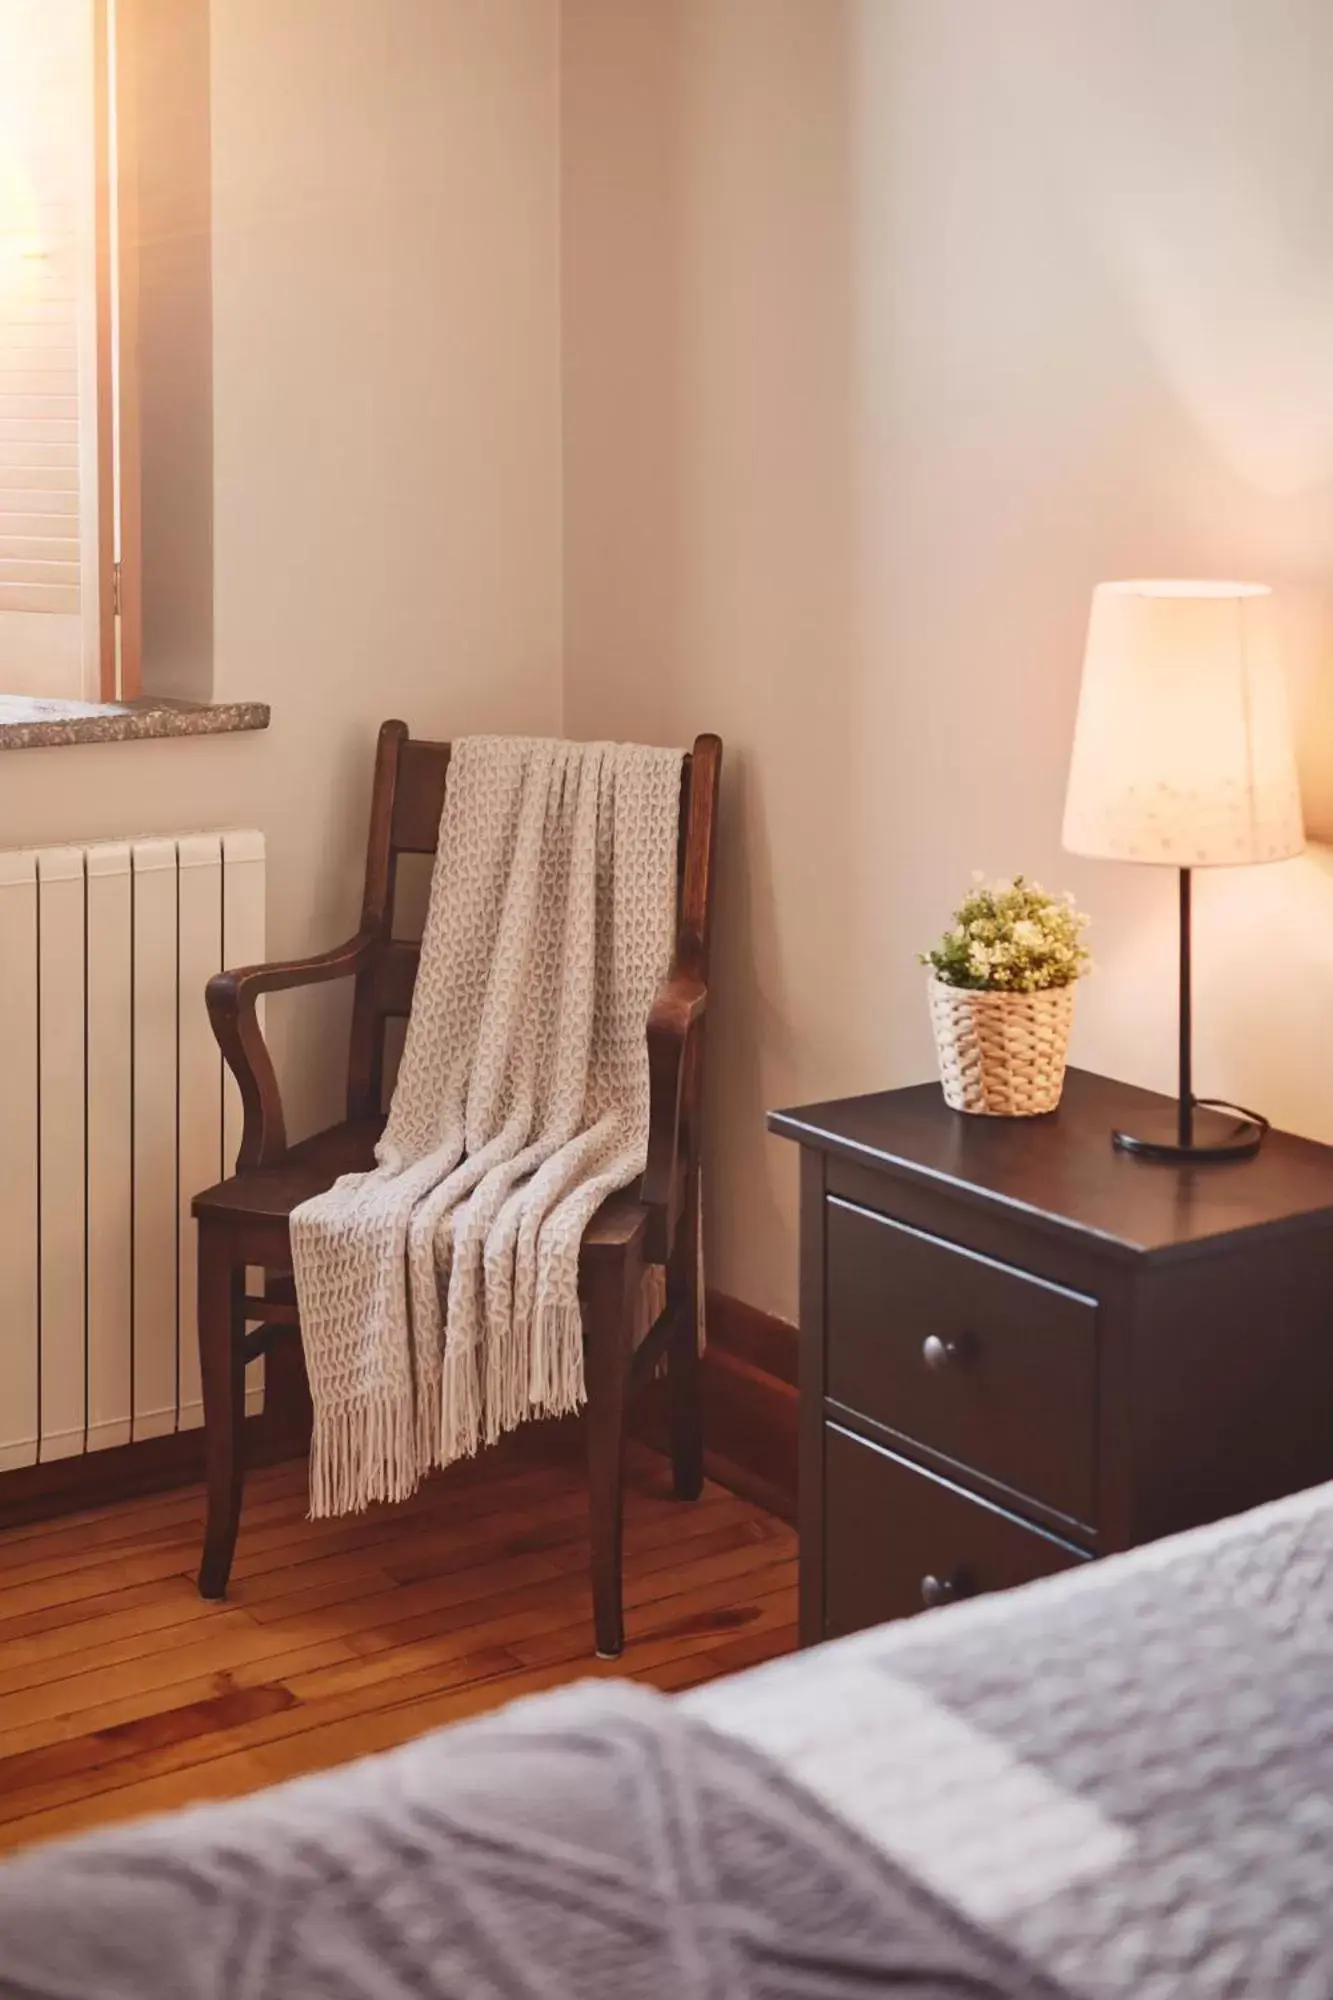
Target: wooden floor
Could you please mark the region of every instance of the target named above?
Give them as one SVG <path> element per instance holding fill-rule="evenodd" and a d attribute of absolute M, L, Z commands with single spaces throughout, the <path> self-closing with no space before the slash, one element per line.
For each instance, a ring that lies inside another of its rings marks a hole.
<path fill-rule="evenodd" d="M 635 1446 L 626 1519 L 627 1653 L 610 1666 L 592 1658 L 582 1470 L 565 1439 L 523 1438 L 440 1476 L 407 1505 L 332 1523 L 306 1520 L 303 1464 L 252 1475 L 229 1600 L 205 1605 L 193 1588 L 203 1507 L 195 1489 L 0 1534 L 0 1851 L 199 1799 L 231 1796 L 386 1748 L 458 1718 L 585 1674 L 619 1673 L 677 1690 L 789 1651 L 795 1645 L 795 1538 L 787 1526 L 714 1486 L 692 1507 L 672 1501 L 664 1460 Z"/>

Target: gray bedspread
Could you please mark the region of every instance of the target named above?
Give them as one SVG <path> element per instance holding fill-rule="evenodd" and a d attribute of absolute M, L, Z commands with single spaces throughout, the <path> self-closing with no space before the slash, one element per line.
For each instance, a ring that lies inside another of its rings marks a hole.
<path fill-rule="evenodd" d="M 0 1995 L 15 2000 L 500 2000 L 843 2000 L 878 1992 L 913 2000 L 1038 2000 L 1054 1989 L 814 1801 L 762 1756 L 637 1687 L 590 1684 L 424 1740 L 388 1756 L 244 1800 L 41 1851 L 0 1871 Z"/>
<path fill-rule="evenodd" d="M 1081 2000 L 1327 2000 L 1333 1996 L 1333 1486 L 1023 1590 L 883 1628 L 685 1698 L 690 1711 L 762 1749 L 882 1851 Z"/>

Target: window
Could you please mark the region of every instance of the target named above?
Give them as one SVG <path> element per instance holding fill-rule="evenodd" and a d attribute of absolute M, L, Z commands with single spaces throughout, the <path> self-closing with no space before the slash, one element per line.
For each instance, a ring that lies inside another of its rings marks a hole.
<path fill-rule="evenodd" d="M 128 207 L 121 200 L 115 0 L 0 0 L 0 691 L 99 701 L 138 692 L 136 580 L 132 529 L 137 500 L 137 442 L 120 417 L 132 405 Z"/>

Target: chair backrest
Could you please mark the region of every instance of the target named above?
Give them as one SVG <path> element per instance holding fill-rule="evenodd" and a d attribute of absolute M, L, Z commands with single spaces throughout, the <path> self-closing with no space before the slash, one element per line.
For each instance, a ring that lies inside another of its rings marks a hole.
<path fill-rule="evenodd" d="M 412 739 L 404 722 L 388 721 L 379 731 L 369 831 L 361 929 L 377 932 L 380 946 L 356 982 L 349 1061 L 348 1116 L 375 1117 L 383 1107 L 389 1025 L 409 1015 L 419 962 L 419 943 L 392 936 L 400 859 L 405 856 L 432 856 L 437 848 L 451 745 Z M 677 930 L 672 970 L 706 981 L 708 974 L 721 743 L 715 735 L 700 736 L 683 764 L 678 859 Z"/>

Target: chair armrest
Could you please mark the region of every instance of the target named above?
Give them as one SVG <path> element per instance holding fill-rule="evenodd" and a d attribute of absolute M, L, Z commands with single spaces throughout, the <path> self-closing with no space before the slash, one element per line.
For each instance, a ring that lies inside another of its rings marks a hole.
<path fill-rule="evenodd" d="M 365 966 L 379 940 L 377 933 L 363 931 L 335 949 L 303 959 L 219 972 L 208 981 L 205 995 L 210 1022 L 224 1058 L 236 1079 L 241 1095 L 244 1118 L 242 1140 L 236 1164 L 242 1170 L 273 1163 L 286 1153 L 286 1138 L 280 1092 L 273 1066 L 256 1014 L 256 1001 L 265 993 L 321 983 L 355 975 Z"/>
<path fill-rule="evenodd" d="M 691 1055 L 702 1031 L 707 1001 L 707 988 L 700 979 L 676 971 L 659 989 L 650 1013 L 647 1030 L 650 1083 L 650 1129 L 647 1162 L 641 1188 L 641 1201 L 658 1211 L 653 1227 L 653 1250 L 668 1256 L 676 1233 L 693 1139 L 691 1089 L 695 1066 Z"/>

